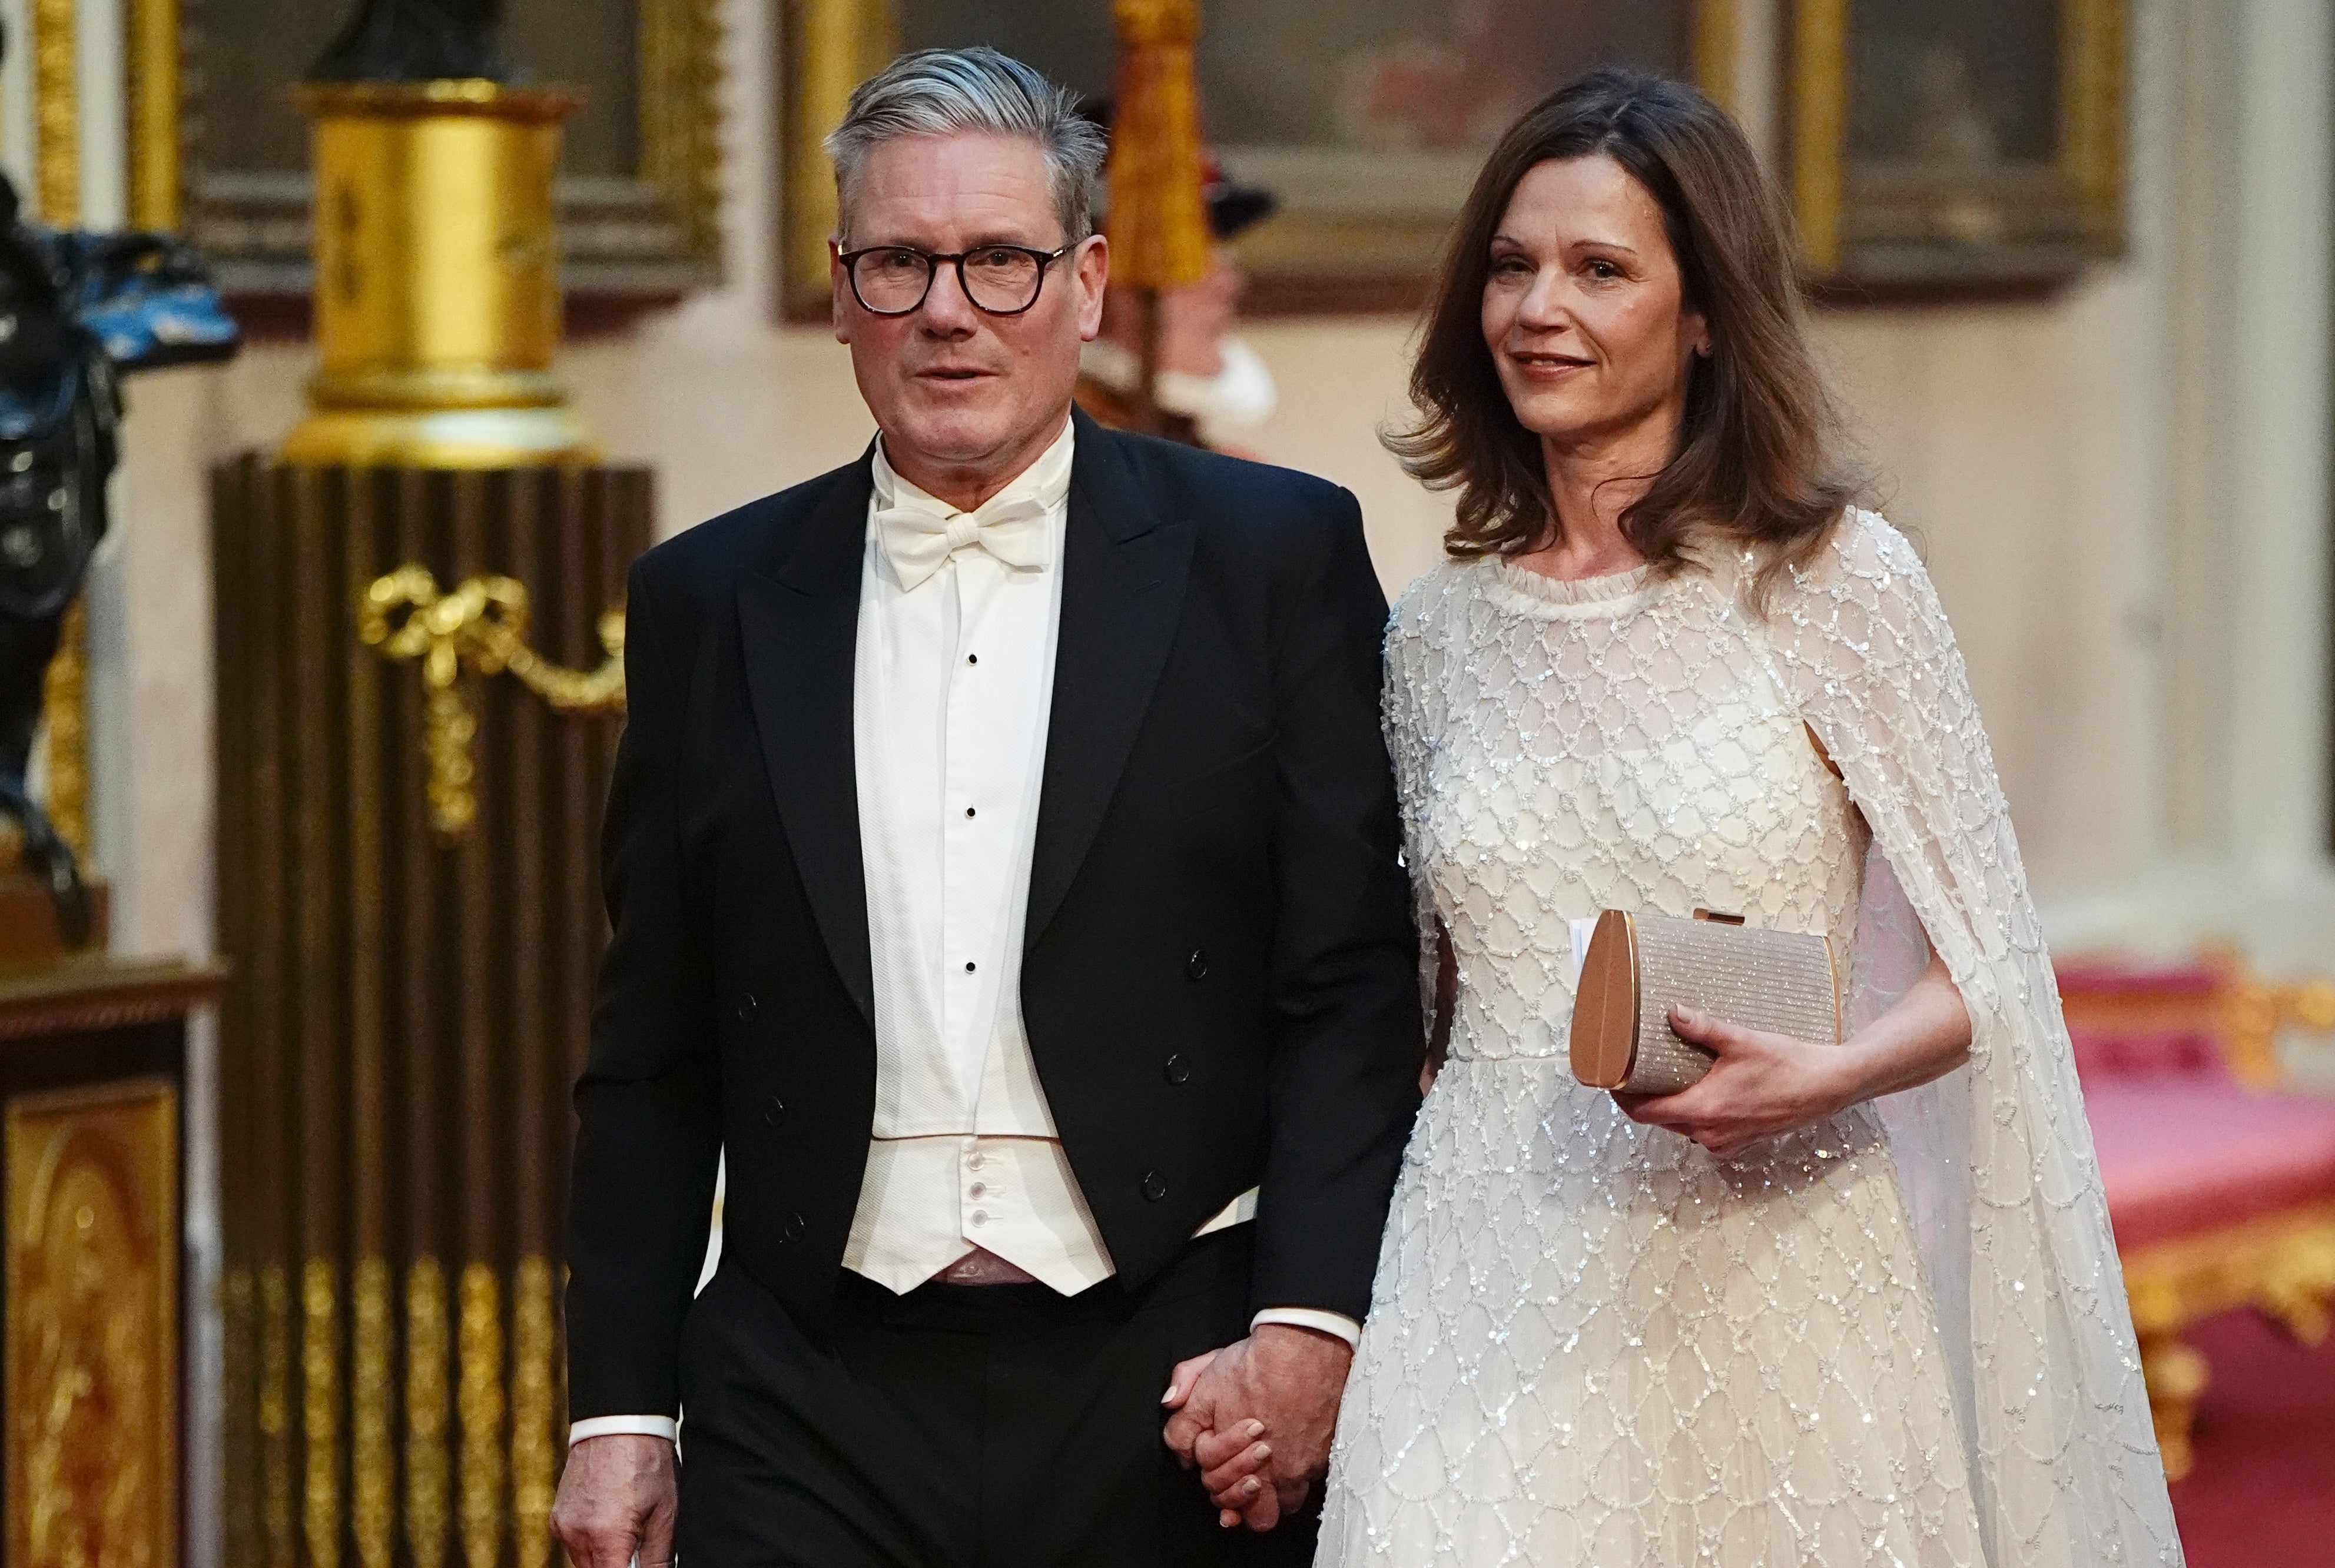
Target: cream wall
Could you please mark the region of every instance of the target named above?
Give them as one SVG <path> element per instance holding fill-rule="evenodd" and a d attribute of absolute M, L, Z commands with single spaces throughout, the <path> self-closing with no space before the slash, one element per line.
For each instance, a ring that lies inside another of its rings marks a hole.
<path fill-rule="evenodd" d="M 2133 254 L 2043 304 L 1827 314 L 1817 334 L 1891 516 L 1918 537 L 1962 634 L 2039 890 L 2066 936 L 2177 940 L 2201 926 L 2245 923 L 2251 888 L 2275 883 L 2288 909 L 2335 908 L 2321 891 L 2319 666 L 2324 662 L 2327 23 L 2316 0 L 2135 0 Z M 103 860 L 119 883 L 125 946 L 204 950 L 209 933 L 209 685 L 204 468 L 215 458 L 280 435 L 297 416 L 305 350 L 262 344 L 227 370 L 170 373 L 133 384 L 121 529 L 96 584 L 97 809 Z M 578 405 L 617 458 L 656 466 L 666 532 L 849 459 L 870 433 L 842 351 L 822 330 L 772 325 L 765 237 L 773 232 L 769 6 L 733 0 L 729 178 L 730 283 L 616 339 L 576 345 L 566 362 Z M 1376 443 L 1377 428 L 1400 411 L 1408 322 L 1362 319 L 1262 322 L 1249 334 L 1283 387 L 1282 409 L 1251 443 L 1265 456 L 1335 478 L 1361 498 L 1381 576 L 1395 589 L 1432 559 L 1448 505 L 1410 485 Z M 2253 415 L 2241 433 L 2208 440 L 2234 395 Z M 2241 181 L 2216 178 L 2233 144 L 2263 160 Z M 2263 615 L 2230 611 L 2240 582 L 2270 607 Z M 2257 253 L 2234 260 L 2220 235 L 2253 234 Z"/>

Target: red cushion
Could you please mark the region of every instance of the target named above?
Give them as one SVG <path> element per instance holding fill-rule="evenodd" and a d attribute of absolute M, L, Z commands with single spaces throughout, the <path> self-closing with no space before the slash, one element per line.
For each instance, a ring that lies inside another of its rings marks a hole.
<path fill-rule="evenodd" d="M 2140 1031 L 2103 1030 L 2071 1025 L 2070 1032 L 2076 1066 L 2087 1087 L 2105 1077 L 2165 1078 L 2184 1076 L 2226 1081 L 2231 1078 L 2220 1042 L 2211 1032 L 2199 1029 L 2175 1029 Z"/>
<path fill-rule="evenodd" d="M 2298 1094 L 2257 1094 L 2205 1079 L 2110 1077 L 2087 1081 L 2084 1093 L 2117 1244 L 2128 1250 L 2247 1220 L 2283 1208 L 2335 1198 L 2335 1099 Z"/>
<path fill-rule="evenodd" d="M 2191 997 L 2209 995 L 2227 982 L 2227 975 L 2205 964 L 2190 963 L 2165 965 L 2149 965 L 2110 958 L 2074 960 L 2055 964 L 2055 972 L 2062 995 L 2093 993 L 2117 997 L 2171 995 Z"/>

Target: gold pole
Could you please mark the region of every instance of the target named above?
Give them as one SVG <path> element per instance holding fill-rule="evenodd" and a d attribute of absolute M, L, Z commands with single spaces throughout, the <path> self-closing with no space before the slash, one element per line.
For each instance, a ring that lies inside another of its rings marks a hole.
<path fill-rule="evenodd" d="M 34 0 L 33 17 L 36 202 L 43 223 L 69 229 L 81 222 L 82 195 L 78 67 L 78 21 L 75 0 Z M 88 869 L 86 686 L 88 643 L 84 605 L 78 600 L 68 609 L 44 682 L 42 752 L 45 779 L 44 806 L 59 835 Z"/>
<path fill-rule="evenodd" d="M 1740 63 L 1742 21 L 1739 0 L 1694 0 L 1691 11 L 1692 41 L 1691 60 L 1695 82 L 1712 101 L 1740 123 L 1746 109 L 1741 98 Z"/>
<path fill-rule="evenodd" d="M 180 169 L 179 149 L 182 107 L 178 5 L 172 0 L 128 0 L 127 30 L 129 170 L 129 216 L 132 227 L 152 230 L 176 230 L 181 222 Z"/>
<path fill-rule="evenodd" d="M 36 198 L 41 221 L 54 227 L 70 228 L 80 223 L 82 194 L 78 86 L 78 33 L 76 0 L 34 0 L 33 14 Z"/>
<path fill-rule="evenodd" d="M 1797 85 L 1792 109 L 1792 190 L 1803 250 L 1812 272 L 1821 275 L 1837 271 L 1842 260 L 1841 223 L 1844 193 L 1846 80 L 1847 0 L 1796 0 L 1793 78 Z"/>
<path fill-rule="evenodd" d="M 782 288 L 784 308 L 793 320 L 827 319 L 832 296 L 828 246 L 838 234 L 839 208 L 833 174 L 821 141 L 841 121 L 853 87 L 881 67 L 897 50 L 897 19 L 888 0 L 781 0 L 790 92 L 784 111 L 785 198 L 783 202 Z"/>

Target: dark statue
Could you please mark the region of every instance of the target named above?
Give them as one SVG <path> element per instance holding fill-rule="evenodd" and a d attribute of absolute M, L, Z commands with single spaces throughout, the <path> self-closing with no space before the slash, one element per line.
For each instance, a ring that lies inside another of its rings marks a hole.
<path fill-rule="evenodd" d="M 43 713 L 46 678 L 67 611 L 81 592 L 93 551 L 108 528 L 106 486 L 118 457 L 119 374 L 170 364 L 214 362 L 232 356 L 238 338 L 197 254 L 166 234 L 63 232 L 23 220 L 15 188 L 0 175 L 0 815 L 19 831 L 22 868 L 50 889 L 67 945 L 84 946 L 91 937 L 92 906 L 74 857 L 29 789 L 27 774 Z"/>
<path fill-rule="evenodd" d="M 516 79 L 518 73 L 503 51 L 499 35 L 503 8 L 502 0 L 362 0 L 354 16 L 309 71 L 310 82 L 411 82 L 451 78 L 481 78 L 505 83 Z"/>

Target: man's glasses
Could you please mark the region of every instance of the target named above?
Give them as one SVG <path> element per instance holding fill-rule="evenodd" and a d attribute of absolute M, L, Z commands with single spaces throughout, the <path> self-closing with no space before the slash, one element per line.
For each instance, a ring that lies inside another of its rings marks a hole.
<path fill-rule="evenodd" d="M 1010 316 L 1025 313 L 1037 302 L 1048 268 L 1074 247 L 1047 252 L 1013 245 L 993 245 L 957 254 L 937 254 L 897 245 L 869 247 L 840 256 L 860 306 L 879 316 L 900 316 L 914 313 L 925 303 L 940 263 L 954 264 L 961 288 L 972 304 L 987 314 Z"/>

